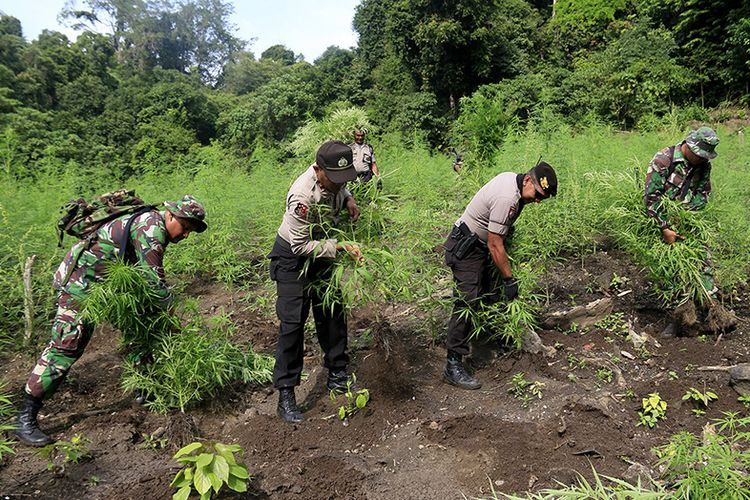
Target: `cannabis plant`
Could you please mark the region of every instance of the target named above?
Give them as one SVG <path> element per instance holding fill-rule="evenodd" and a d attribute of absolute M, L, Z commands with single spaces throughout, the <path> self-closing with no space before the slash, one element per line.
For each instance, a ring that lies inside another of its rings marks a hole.
<path fill-rule="evenodd" d="M 85 320 L 98 323 L 107 321 L 123 333 L 123 345 L 132 352 L 125 363 L 122 385 L 125 390 L 145 392 L 148 407 L 162 413 L 174 408 L 184 409 L 190 404 L 215 395 L 220 388 L 233 381 L 242 381 L 246 383 L 265 383 L 271 380 L 272 357 L 254 353 L 250 347 L 244 349 L 229 342 L 234 327 L 227 318 L 216 317 L 213 324 L 207 323 L 201 316 L 196 303 L 175 304 L 167 309 L 138 268 L 117 262 L 108 268 L 105 281 L 94 286 L 84 304 L 83 313 Z M 180 309 L 182 318 L 174 312 Z"/>

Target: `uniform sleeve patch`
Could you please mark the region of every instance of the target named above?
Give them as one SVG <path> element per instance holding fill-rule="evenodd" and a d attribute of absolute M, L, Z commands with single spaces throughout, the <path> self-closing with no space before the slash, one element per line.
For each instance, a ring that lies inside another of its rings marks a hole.
<path fill-rule="evenodd" d="M 296 215 L 302 218 L 305 218 L 309 211 L 309 207 L 301 202 L 299 202 L 296 206 L 294 211 L 295 215 Z"/>

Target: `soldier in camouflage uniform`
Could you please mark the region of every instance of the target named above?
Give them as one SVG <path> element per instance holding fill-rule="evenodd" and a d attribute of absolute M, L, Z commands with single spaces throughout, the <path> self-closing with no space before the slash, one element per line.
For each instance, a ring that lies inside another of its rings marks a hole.
<path fill-rule="evenodd" d="M 357 173 L 352 163 L 352 151 L 344 142 L 330 141 L 323 144 L 318 150 L 315 163 L 294 182 L 286 198 L 284 216 L 270 255 L 270 276 L 277 284 L 277 298 L 276 309 L 280 324 L 273 378 L 274 386 L 280 391 L 277 412 L 288 423 L 300 423 L 303 419 L 295 398 L 295 387 L 300 384 L 303 360 L 304 326 L 312 306 L 318 340 L 324 353 L 324 365 L 329 370 L 327 386 L 330 391 L 339 391 L 346 388 L 348 361 L 346 320 L 342 306 L 324 307 L 319 287 L 330 279 L 333 260 L 342 250 L 358 261 L 363 260 L 359 247 L 340 243 L 334 239 L 327 239 L 317 230 L 324 214 L 334 217 L 345 208 L 353 221 L 359 217 L 359 209 L 354 199 L 344 185 L 356 179 Z"/>
<path fill-rule="evenodd" d="M 106 266 L 117 259 L 124 241 L 126 246 L 125 260 L 141 268 L 154 288 L 162 298 L 166 307 L 171 302 L 171 293 L 165 282 L 163 259 L 167 245 L 186 239 L 191 231 L 202 232 L 206 229 L 205 211 L 202 205 L 188 194 L 182 200 L 164 203 L 165 211 L 154 209 L 139 213 L 124 215 L 100 226 L 93 238 L 77 242 L 69 251 L 54 275 L 53 286 L 58 292 L 58 308 L 52 327 L 52 339 L 41 355 L 27 382 L 24 393 L 25 407 L 18 416 L 16 429 L 11 433 L 22 441 L 33 446 L 43 446 L 52 442 L 51 438 L 38 428 L 37 417 L 43 400 L 52 396 L 73 365 L 81 356 L 92 335 L 95 325 L 82 322 L 79 318 L 81 301 L 89 292 L 91 285 L 106 278 Z M 129 237 L 125 236 L 126 227 L 131 218 Z"/>
<path fill-rule="evenodd" d="M 714 130 L 708 127 L 701 127 L 690 132 L 684 141 L 674 146 L 668 147 L 658 152 L 650 162 L 646 178 L 644 199 L 648 215 L 652 217 L 659 223 L 665 243 L 670 244 L 685 238 L 669 226 L 662 203 L 662 199 L 665 195 L 670 199 L 680 201 L 687 210 L 700 210 L 707 204 L 712 185 L 710 181 L 711 165 L 710 161 L 719 154 L 714 150 L 720 141 Z M 717 291 L 714 282 L 713 270 L 708 259 L 702 271 L 704 285 L 710 296 Z"/>
<path fill-rule="evenodd" d="M 494 292 L 493 268 L 496 268 L 502 278 L 502 287 L 505 299 L 512 302 L 518 295 L 518 283 L 514 277 L 506 249 L 507 239 L 514 223 L 527 204 L 539 202 L 557 194 L 557 180 L 555 170 L 545 162 L 541 162 L 526 173 L 505 172 L 494 177 L 476 193 L 460 218 L 455 222 L 450 235 L 444 244 L 446 264 L 451 268 L 455 283 L 454 306 L 448 327 L 446 343 L 447 361 L 443 376 L 444 381 L 459 388 L 473 390 L 481 387 L 481 383 L 467 372 L 462 363 L 462 357 L 469 354 L 469 339 L 473 326 L 471 318 L 466 316 L 465 310 L 476 306 L 485 294 Z"/>
<path fill-rule="evenodd" d="M 349 145 L 353 153 L 353 162 L 360 182 L 365 183 L 370 181 L 374 175 L 377 179 L 377 188 L 382 190 L 382 180 L 377 166 L 373 146 L 364 142 L 365 136 L 364 130 L 359 129 L 355 129 L 354 134 L 354 143 Z"/>

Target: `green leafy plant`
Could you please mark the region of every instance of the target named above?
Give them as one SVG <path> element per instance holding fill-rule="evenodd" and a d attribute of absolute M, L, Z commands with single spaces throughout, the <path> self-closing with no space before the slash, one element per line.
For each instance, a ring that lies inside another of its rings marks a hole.
<path fill-rule="evenodd" d="M 9 394 L 5 393 L 7 383 L 4 381 L 0 381 L 0 433 L 14 429 L 15 426 L 11 423 L 3 423 L 15 414 L 15 409 L 11 401 Z M 0 461 L 9 454 L 16 454 L 12 446 L 16 443 L 12 440 L 8 439 L 0 439 Z"/>
<path fill-rule="evenodd" d="M 169 441 L 167 438 L 158 438 L 151 434 L 144 434 L 143 437 L 144 441 L 137 446 L 143 449 L 158 450 L 166 448 Z"/>
<path fill-rule="evenodd" d="M 347 388 L 343 395 L 345 399 L 345 404 L 339 407 L 338 412 L 338 416 L 342 421 L 346 420 L 365 407 L 370 399 L 370 394 L 368 389 L 364 388 L 352 390 L 356 382 L 356 375 L 352 374 L 347 381 Z M 335 391 L 331 391 L 329 396 L 332 401 L 335 401 L 338 395 Z"/>
<path fill-rule="evenodd" d="M 512 377 L 510 383 L 511 387 L 508 391 L 513 397 L 521 401 L 521 406 L 524 408 L 528 407 L 530 400 L 535 397 L 540 400 L 543 396 L 542 390 L 545 386 L 545 384 L 539 381 L 532 382 L 526 379 L 524 372 L 519 372 Z"/>
<path fill-rule="evenodd" d="M 84 305 L 83 316 L 94 323 L 108 322 L 122 332 L 123 347 L 130 352 L 123 371 L 122 387 L 127 391 L 145 391 L 147 398 L 146 406 L 163 414 L 174 407 L 183 410 L 192 403 L 214 395 L 220 388 L 233 381 L 242 381 L 246 383 L 265 383 L 270 381 L 274 360 L 270 356 L 254 353 L 251 348 L 245 350 L 229 341 L 235 327 L 227 315 L 216 315 L 208 322 L 203 319 L 195 301 L 182 302 L 181 318 L 169 309 L 164 309 L 161 300 L 137 268 L 120 263 L 108 267 L 107 280 L 93 287 Z"/>
<path fill-rule="evenodd" d="M 194 489 L 202 500 L 211 498 L 213 494 L 218 494 L 224 485 L 236 492 L 242 493 L 247 491 L 247 483 L 250 477 L 246 466 L 239 463 L 235 457 L 235 453 L 244 453 L 240 445 L 227 445 L 220 443 L 209 444 L 195 441 L 179 450 L 173 458 L 184 466 L 177 474 L 169 486 L 179 489 L 173 496 L 173 500 L 187 500 Z"/>
<path fill-rule="evenodd" d="M 662 399 L 658 393 L 650 393 L 647 397 L 642 399 L 642 411 L 638 413 L 640 420 L 637 426 L 644 425 L 652 428 L 656 426 L 659 420 L 666 420 L 666 415 L 667 403 Z"/>
<path fill-rule="evenodd" d="M 593 325 L 597 328 L 608 331 L 619 336 L 625 336 L 629 333 L 629 328 L 623 312 L 616 312 L 608 315 Z"/>
<path fill-rule="evenodd" d="M 673 498 L 747 498 L 747 493 L 750 489 L 750 463 L 747 450 L 750 443 L 750 432 L 745 431 L 750 425 L 750 417 L 741 417 L 735 412 L 723 412 L 723 418 L 713 420 L 714 424 L 705 430 L 701 438 L 689 432 L 681 432 L 671 437 L 668 443 L 655 449 L 659 464 L 664 468 L 664 477 L 672 486 Z"/>
<path fill-rule="evenodd" d="M 745 394 L 738 396 L 738 402 L 739 402 L 746 408 L 750 408 L 750 395 L 746 394 Z"/>
<path fill-rule="evenodd" d="M 612 370 L 606 368 L 602 368 L 596 371 L 596 376 L 597 380 L 601 383 L 611 383 L 613 379 L 613 374 Z"/>
<path fill-rule="evenodd" d="M 91 442 L 81 434 L 76 434 L 68 441 L 61 440 L 40 448 L 37 452 L 40 456 L 48 460 L 47 469 L 50 470 L 57 469 L 61 475 L 65 472 L 65 468 L 70 464 L 76 464 L 83 460 L 91 459 L 93 456 L 88 446 Z"/>
<path fill-rule="evenodd" d="M 568 366 L 572 369 L 581 369 L 587 367 L 587 362 L 585 358 L 580 358 L 576 356 L 572 353 L 569 353 L 566 359 L 567 359 Z"/>
<path fill-rule="evenodd" d="M 718 395 L 710 390 L 702 392 L 697 389 L 690 387 L 687 391 L 682 397 L 682 401 L 690 401 L 699 406 L 698 410 L 705 410 L 708 406 L 710 402 L 718 399 Z"/>

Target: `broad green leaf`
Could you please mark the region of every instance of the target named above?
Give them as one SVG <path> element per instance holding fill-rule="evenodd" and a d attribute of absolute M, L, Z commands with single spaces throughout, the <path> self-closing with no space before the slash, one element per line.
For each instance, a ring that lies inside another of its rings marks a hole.
<path fill-rule="evenodd" d="M 189 498 L 191 491 L 191 487 L 188 485 L 180 488 L 172 497 L 173 500 L 186 500 Z"/>
<path fill-rule="evenodd" d="M 212 485 L 210 480 L 205 474 L 204 469 L 199 468 L 195 470 L 195 475 L 193 481 L 195 487 L 199 494 L 203 494 L 211 489 Z"/>
<path fill-rule="evenodd" d="M 211 472 L 206 472 L 206 476 L 209 480 L 214 490 L 214 491 L 218 493 L 223 483 L 221 479 L 219 479 L 215 473 Z"/>
<path fill-rule="evenodd" d="M 217 455 L 212 465 L 212 470 L 221 481 L 226 482 L 228 479 L 230 467 L 226 460 L 223 456 Z"/>
<path fill-rule="evenodd" d="M 185 479 L 185 474 L 184 470 L 180 470 L 176 475 L 173 480 L 170 484 L 170 487 L 176 486 L 177 488 L 182 487 L 182 485 L 178 485 L 178 483 L 184 481 Z"/>
<path fill-rule="evenodd" d="M 364 408 L 367 403 L 368 399 L 366 395 L 364 394 L 358 394 L 356 398 L 356 405 L 358 409 L 360 409 Z"/>
<path fill-rule="evenodd" d="M 229 479 L 227 483 L 228 487 L 234 491 L 239 492 L 246 492 L 247 488 L 246 479 L 240 479 L 234 476 L 230 475 Z"/>
<path fill-rule="evenodd" d="M 249 479 L 249 474 L 246 467 L 242 465 L 234 465 L 229 467 L 229 473 L 234 476 L 241 479 Z"/>
<path fill-rule="evenodd" d="M 227 452 L 234 453 L 239 452 L 243 449 L 238 445 L 228 445 L 221 443 L 216 443 L 215 446 L 216 450 L 220 452 Z"/>
<path fill-rule="evenodd" d="M 194 442 L 180 449 L 174 456 L 175 459 L 188 454 L 198 449 L 202 446 L 203 446 L 202 443 L 198 442 Z"/>
<path fill-rule="evenodd" d="M 220 456 L 224 458 L 227 462 L 227 463 L 231 465 L 235 465 L 237 463 L 236 460 L 231 452 L 227 451 L 224 451 L 219 453 Z"/>
<path fill-rule="evenodd" d="M 207 453 L 202 453 L 198 458 L 196 462 L 196 466 L 199 468 L 205 468 L 209 466 L 212 462 L 214 459 L 215 455 Z"/>
<path fill-rule="evenodd" d="M 338 414 L 340 419 L 343 420 L 346 418 L 346 409 L 344 406 L 340 406 L 339 409 Z"/>

